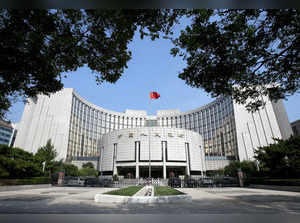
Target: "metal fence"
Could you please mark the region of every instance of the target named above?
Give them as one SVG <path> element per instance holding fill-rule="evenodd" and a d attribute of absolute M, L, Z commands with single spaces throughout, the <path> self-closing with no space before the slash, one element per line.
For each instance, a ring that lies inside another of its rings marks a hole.
<path fill-rule="evenodd" d="M 227 177 L 200 177 L 178 178 L 172 178 L 166 179 L 158 178 L 154 178 L 126 179 L 122 178 L 115 181 L 113 179 L 111 176 L 103 176 L 99 177 L 64 177 L 62 186 L 75 186 L 100 187 L 107 187 L 120 188 L 124 187 L 141 185 L 142 186 L 148 185 L 161 186 L 168 186 L 180 188 L 187 188 L 208 187 L 228 187 L 239 186 L 237 178 Z"/>

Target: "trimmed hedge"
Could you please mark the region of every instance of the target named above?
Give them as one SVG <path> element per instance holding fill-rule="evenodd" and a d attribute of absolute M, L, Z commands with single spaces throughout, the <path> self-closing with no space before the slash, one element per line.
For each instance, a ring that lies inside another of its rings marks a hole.
<path fill-rule="evenodd" d="M 51 183 L 51 179 L 48 177 L 36 177 L 34 178 L 16 179 L 0 179 L 0 186 L 20 185 L 28 185 L 45 184 L 49 184 Z"/>
<path fill-rule="evenodd" d="M 245 184 L 247 185 L 252 184 L 269 185 L 286 186 L 300 186 L 300 179 L 279 179 L 261 178 L 249 178 L 245 180 Z"/>

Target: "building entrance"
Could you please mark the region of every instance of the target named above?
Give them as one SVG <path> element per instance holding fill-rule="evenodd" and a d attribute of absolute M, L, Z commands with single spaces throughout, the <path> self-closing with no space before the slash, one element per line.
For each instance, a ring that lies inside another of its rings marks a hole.
<path fill-rule="evenodd" d="M 151 166 L 151 178 L 163 178 L 163 167 L 161 166 Z M 149 176 L 149 166 L 140 166 L 139 173 L 140 177 L 144 178 L 148 178 Z"/>
<path fill-rule="evenodd" d="M 181 175 L 186 175 L 186 167 L 182 166 L 184 167 L 180 166 L 168 166 L 166 167 L 167 173 L 167 178 L 169 178 L 172 173 L 175 176 L 173 177 L 177 177 Z"/>
<path fill-rule="evenodd" d="M 123 178 L 136 178 L 136 170 L 135 166 L 131 166 L 127 167 L 117 167 L 117 169 L 118 175 L 123 176 L 125 177 Z"/>

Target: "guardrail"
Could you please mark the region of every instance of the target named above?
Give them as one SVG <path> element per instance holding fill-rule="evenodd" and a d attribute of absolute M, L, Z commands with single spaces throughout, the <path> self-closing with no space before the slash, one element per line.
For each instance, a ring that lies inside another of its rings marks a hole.
<path fill-rule="evenodd" d="M 186 179 L 178 178 L 171 178 L 167 179 L 155 178 L 125 179 L 120 179 L 117 181 L 113 181 L 112 178 L 104 177 L 106 178 L 95 178 L 89 177 L 91 178 L 69 177 L 64 177 L 62 186 L 79 186 L 102 187 L 110 187 L 119 188 L 139 185 L 144 186 L 148 185 L 159 186 L 167 186 L 184 188 L 185 187 L 189 188 L 204 187 L 224 187 L 239 186 L 236 178 L 225 177 L 213 178 L 204 177 L 200 178 L 184 178 Z"/>

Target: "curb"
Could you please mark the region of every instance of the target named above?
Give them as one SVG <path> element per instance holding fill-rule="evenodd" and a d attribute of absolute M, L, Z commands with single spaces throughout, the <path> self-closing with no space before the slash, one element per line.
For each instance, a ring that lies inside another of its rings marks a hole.
<path fill-rule="evenodd" d="M 112 203 L 133 204 L 140 204 L 161 203 L 170 203 L 187 202 L 191 202 L 193 198 L 189 195 L 178 195 L 164 196 L 154 197 L 148 196 L 150 197 L 142 196 L 134 196 L 132 197 L 126 196 L 112 195 L 100 194 L 96 194 L 94 200 L 95 202 L 100 203 Z"/>

